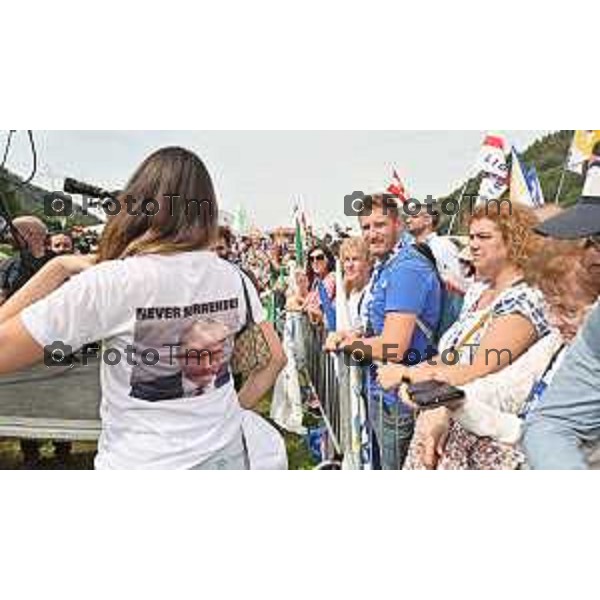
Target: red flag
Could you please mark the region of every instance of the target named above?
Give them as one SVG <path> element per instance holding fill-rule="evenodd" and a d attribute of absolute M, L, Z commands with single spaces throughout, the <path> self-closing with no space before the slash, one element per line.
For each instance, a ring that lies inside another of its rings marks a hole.
<path fill-rule="evenodd" d="M 406 202 L 408 198 L 407 191 L 396 170 L 394 169 L 391 183 L 388 187 L 386 191 L 396 197 L 402 202 Z"/>
<path fill-rule="evenodd" d="M 494 135 L 487 135 L 484 140 L 483 146 L 489 146 L 497 148 L 504 150 L 505 148 L 505 143 L 504 139 L 500 136 Z"/>

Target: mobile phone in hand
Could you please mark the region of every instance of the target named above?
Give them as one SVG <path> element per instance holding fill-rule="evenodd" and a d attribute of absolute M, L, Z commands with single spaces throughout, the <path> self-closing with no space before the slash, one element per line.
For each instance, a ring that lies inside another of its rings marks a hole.
<path fill-rule="evenodd" d="M 407 387 L 407 394 L 411 401 L 423 410 L 433 409 L 450 404 L 457 401 L 464 400 L 466 394 L 462 390 L 446 383 L 434 381 L 428 381 L 419 383 L 412 384 Z"/>

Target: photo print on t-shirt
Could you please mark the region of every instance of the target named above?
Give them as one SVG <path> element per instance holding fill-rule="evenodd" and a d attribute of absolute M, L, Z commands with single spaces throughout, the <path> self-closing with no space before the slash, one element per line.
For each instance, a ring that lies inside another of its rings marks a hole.
<path fill-rule="evenodd" d="M 145 401 L 154 402 L 202 396 L 229 383 L 232 378 L 230 366 L 236 332 L 240 330 L 239 298 L 227 299 L 181 307 L 150 307 L 137 309 L 133 343 L 136 364 L 132 367 L 129 396 Z"/>

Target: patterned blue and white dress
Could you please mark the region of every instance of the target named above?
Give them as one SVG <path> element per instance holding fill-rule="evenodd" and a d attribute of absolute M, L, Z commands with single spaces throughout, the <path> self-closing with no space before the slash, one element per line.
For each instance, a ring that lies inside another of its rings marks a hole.
<path fill-rule="evenodd" d="M 545 305 L 543 296 L 540 291 L 523 281 L 502 292 L 489 306 L 482 309 L 476 308 L 482 295 L 490 286 L 485 283 L 475 283 L 470 286 L 466 294 L 464 304 L 459 318 L 442 337 L 439 347 L 440 353 L 456 348 L 460 355 L 460 364 L 470 364 L 492 321 L 496 318 L 515 314 L 519 314 L 531 322 L 539 339 L 544 336 L 551 330 L 545 312 Z"/>

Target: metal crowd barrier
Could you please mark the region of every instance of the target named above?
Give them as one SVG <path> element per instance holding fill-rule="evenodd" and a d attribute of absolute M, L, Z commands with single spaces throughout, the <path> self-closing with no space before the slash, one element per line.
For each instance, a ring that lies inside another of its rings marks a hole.
<path fill-rule="evenodd" d="M 347 364 L 343 355 L 336 353 L 329 353 L 324 350 L 326 335 L 322 327 L 313 325 L 303 316 L 304 349 L 306 371 L 315 396 L 318 400 L 318 409 L 326 431 L 325 442 L 323 446 L 323 461 L 317 469 L 337 469 L 341 468 L 362 469 L 367 461 L 360 457 L 366 440 L 361 439 L 360 424 L 360 414 L 365 412 L 366 405 L 361 393 L 361 368 Z"/>
<path fill-rule="evenodd" d="M 405 437 L 412 435 L 410 420 L 406 421 L 398 401 L 386 407 L 382 391 L 372 391 L 369 379 L 361 367 L 349 364 L 347 358 L 340 353 L 328 353 L 324 349 L 326 335 L 322 327 L 311 325 L 304 317 L 304 349 L 306 371 L 319 403 L 319 409 L 327 434 L 324 449 L 323 463 L 317 468 L 327 468 L 370 469 L 378 462 L 378 468 L 389 469 L 400 469 L 405 452 Z"/>

